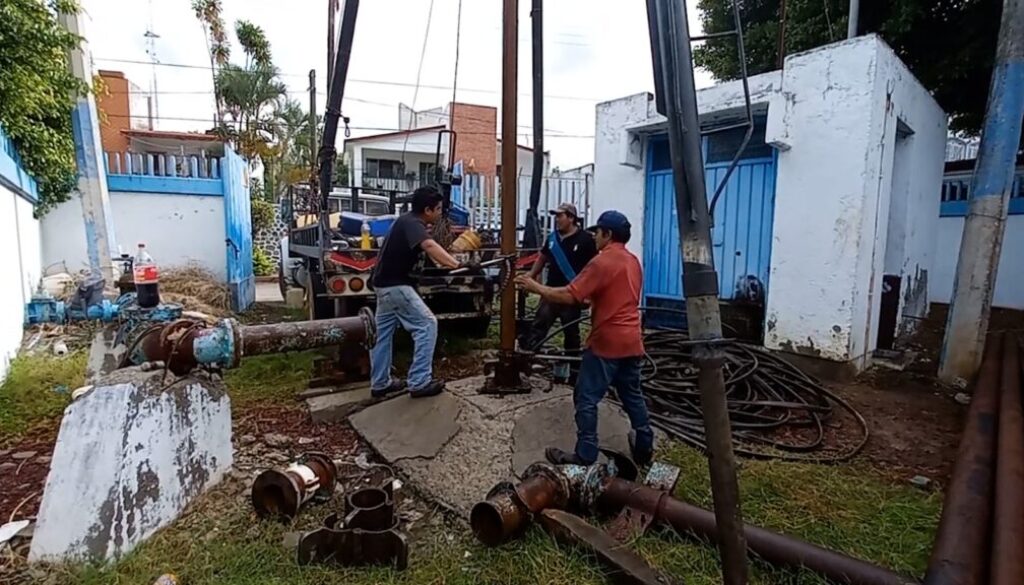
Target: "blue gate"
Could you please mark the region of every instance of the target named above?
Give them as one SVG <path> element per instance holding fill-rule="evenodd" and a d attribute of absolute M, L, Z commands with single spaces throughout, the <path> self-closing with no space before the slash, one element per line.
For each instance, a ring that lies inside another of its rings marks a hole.
<path fill-rule="evenodd" d="M 253 249 L 251 207 L 247 175 L 247 162 L 226 145 L 223 162 L 222 177 L 224 184 L 224 201 L 227 265 L 227 277 L 231 298 L 232 309 L 239 312 L 247 309 L 255 300 L 255 280 L 253 262 Z"/>
<path fill-rule="evenodd" d="M 739 162 L 716 206 L 712 236 L 714 261 L 719 275 L 720 298 L 729 300 L 739 298 L 763 303 L 768 285 L 775 191 L 775 153 L 770 147 L 763 145 L 746 150 L 753 156 Z M 644 241 L 645 303 L 655 305 L 664 304 L 657 301 L 682 301 L 680 242 L 672 172 L 668 160 L 668 146 L 665 138 L 655 138 L 649 142 L 644 217 Z M 727 172 L 729 161 L 707 163 L 704 167 L 708 201 Z M 726 158 L 712 154 L 711 160 Z M 705 155 L 709 152 L 705 140 Z"/>

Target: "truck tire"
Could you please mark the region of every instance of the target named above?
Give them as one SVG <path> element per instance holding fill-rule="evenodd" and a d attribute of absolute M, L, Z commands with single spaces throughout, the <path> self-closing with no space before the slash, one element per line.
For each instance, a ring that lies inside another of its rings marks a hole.
<path fill-rule="evenodd" d="M 308 279 L 307 292 L 307 302 L 310 320 L 330 319 L 334 317 L 334 303 L 332 299 L 321 297 L 318 298 L 317 294 L 321 294 L 326 292 L 326 286 L 320 273 L 316 272 L 310 272 Z"/>

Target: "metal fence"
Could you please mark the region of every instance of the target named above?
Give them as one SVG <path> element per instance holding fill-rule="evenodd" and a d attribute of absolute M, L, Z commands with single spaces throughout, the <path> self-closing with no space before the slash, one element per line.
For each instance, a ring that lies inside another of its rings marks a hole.
<path fill-rule="evenodd" d="M 581 220 L 585 225 L 593 219 L 591 206 L 593 182 L 593 176 L 589 175 L 574 177 L 549 176 L 542 179 L 538 209 L 543 230 L 546 234 L 554 228 L 553 217 L 547 213 L 562 203 L 571 203 L 577 207 Z M 501 225 L 500 180 L 497 176 L 477 175 L 465 175 L 460 188 L 453 190 L 453 201 L 468 210 L 470 225 L 483 229 L 499 229 Z M 521 175 L 517 181 L 517 227 L 524 227 L 529 203 L 531 180 L 529 176 Z"/>

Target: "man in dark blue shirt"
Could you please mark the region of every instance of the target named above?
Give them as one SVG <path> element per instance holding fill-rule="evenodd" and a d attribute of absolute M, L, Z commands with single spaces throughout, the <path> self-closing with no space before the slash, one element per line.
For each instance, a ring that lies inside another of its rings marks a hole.
<path fill-rule="evenodd" d="M 542 250 L 539 258 L 529 273 L 529 278 L 534 279 L 547 267 L 546 285 L 553 288 L 563 287 L 569 284 L 597 254 L 594 236 L 580 227 L 577 208 L 572 203 L 563 203 L 550 212 L 555 218 L 556 230 L 551 233 Z M 544 339 L 557 320 L 564 326 L 581 318 L 581 306 L 552 304 L 542 299 L 530 328 L 521 343 L 524 349 L 533 352 Z M 564 328 L 564 350 L 574 352 L 581 348 L 580 329 L 578 323 Z"/>

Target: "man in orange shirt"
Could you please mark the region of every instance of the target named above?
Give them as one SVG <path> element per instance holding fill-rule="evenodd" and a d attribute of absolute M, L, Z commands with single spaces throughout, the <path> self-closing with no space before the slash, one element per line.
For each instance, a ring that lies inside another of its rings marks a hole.
<path fill-rule="evenodd" d="M 627 218 L 619 211 L 605 211 L 589 231 L 594 232 L 599 253 L 567 286 L 554 288 L 542 285 L 526 275 L 516 278 L 517 286 L 541 296 L 548 303 L 579 304 L 589 300 L 592 308 L 592 326 L 583 356 L 574 393 L 575 416 L 578 440 L 573 454 L 551 446 L 546 452 L 547 458 L 554 464 L 592 464 L 599 454 L 597 429 L 598 421 L 598 405 L 610 386 L 614 388 L 632 426 L 631 446 L 634 459 L 640 465 L 648 463 L 653 455 L 653 437 L 648 412 L 641 389 L 640 368 L 644 352 L 639 304 L 642 287 L 642 270 L 638 259 L 624 247 L 631 237 L 631 226 Z"/>

